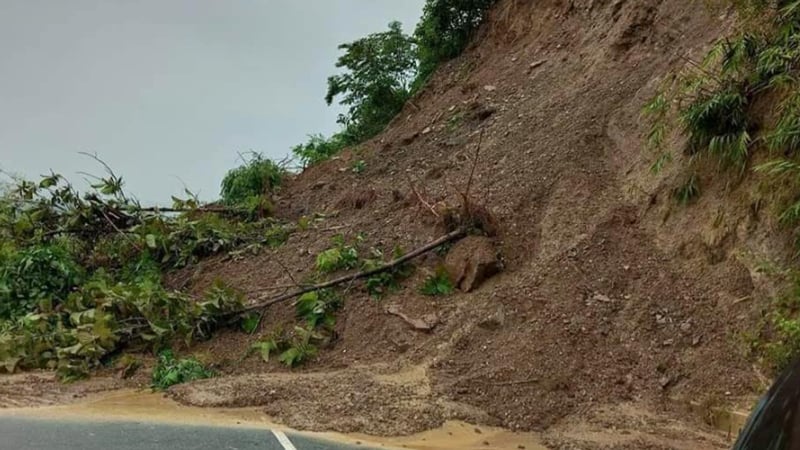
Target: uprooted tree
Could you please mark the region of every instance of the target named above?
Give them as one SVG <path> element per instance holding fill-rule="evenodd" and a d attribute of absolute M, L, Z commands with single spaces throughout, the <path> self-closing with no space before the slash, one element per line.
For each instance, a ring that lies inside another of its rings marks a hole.
<path fill-rule="evenodd" d="M 88 190 L 81 192 L 60 175 L 51 174 L 36 182 L 18 180 L 6 189 L 0 199 L 0 368 L 10 372 L 20 368 L 51 368 L 67 379 L 85 376 L 93 368 L 124 347 L 159 350 L 179 341 L 188 343 L 195 339 L 207 337 L 220 318 L 242 307 L 242 296 L 220 283 L 216 284 L 200 299 L 165 288 L 161 277 L 165 271 L 185 266 L 205 257 L 246 245 L 262 245 L 282 225 L 267 217 L 252 214 L 252 197 L 269 195 L 263 188 L 278 186 L 271 161 L 267 171 L 249 170 L 264 161 L 257 158 L 227 177 L 232 185 L 245 186 L 229 191 L 239 193 L 243 203 L 231 201 L 224 206 L 203 206 L 191 195 L 185 199 L 174 198 L 173 213 L 166 214 L 159 208 L 145 208 L 123 190 L 123 180 L 106 166 L 106 176 L 96 177 Z"/>

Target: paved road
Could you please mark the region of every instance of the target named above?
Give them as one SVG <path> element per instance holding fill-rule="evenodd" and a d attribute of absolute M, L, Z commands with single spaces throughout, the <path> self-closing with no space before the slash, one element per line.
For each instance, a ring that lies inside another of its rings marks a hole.
<path fill-rule="evenodd" d="M 312 439 L 297 435 L 289 435 L 265 429 L 253 429 L 151 424 L 139 422 L 76 422 L 0 417 L 0 450 L 188 450 L 339 450 L 370 449 L 362 445 L 354 447 Z"/>

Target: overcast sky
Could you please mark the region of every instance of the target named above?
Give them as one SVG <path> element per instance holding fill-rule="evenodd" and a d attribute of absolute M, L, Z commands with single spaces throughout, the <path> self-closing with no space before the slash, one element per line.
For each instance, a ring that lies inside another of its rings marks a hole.
<path fill-rule="evenodd" d="M 216 198 L 224 172 L 238 163 L 238 152 L 256 150 L 279 159 L 310 133 L 335 131 L 338 110 L 324 104 L 327 77 L 334 72 L 338 44 L 384 29 L 391 20 L 400 20 L 410 32 L 421 14 L 422 0 L 0 0 L 0 168 L 31 178 L 52 170 L 78 180 L 77 171 L 102 172 L 93 161 L 77 154 L 81 151 L 95 152 L 127 180 L 127 189 L 146 203 L 168 203 L 170 195 L 181 192 L 184 183 L 207 199 Z"/>

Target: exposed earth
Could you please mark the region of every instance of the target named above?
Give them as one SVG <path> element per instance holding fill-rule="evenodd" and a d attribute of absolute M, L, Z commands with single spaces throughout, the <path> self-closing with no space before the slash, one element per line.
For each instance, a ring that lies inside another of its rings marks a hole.
<path fill-rule="evenodd" d="M 399 290 L 376 302 L 358 283 L 348 288 L 345 308 L 338 313 L 337 338 L 304 368 L 293 371 L 245 354 L 251 343 L 295 321 L 291 302 L 271 306 L 255 336 L 229 329 L 190 351 L 219 368 L 225 376 L 174 387 L 168 395 L 182 404 L 206 407 L 255 407 L 281 423 L 296 429 L 389 436 L 412 435 L 456 421 L 517 431 L 534 431 L 544 449 L 725 449 L 735 435 L 711 428 L 703 415 L 715 406 L 747 408 L 768 379 L 747 358 L 740 337 L 753 327 L 775 286 L 755 269 L 761 261 L 784 261 L 791 253 L 790 241 L 771 219 L 752 208 L 756 192 L 750 179 L 733 184 L 719 176 L 692 207 L 678 207 L 669 196 L 678 175 L 678 163 L 656 176 L 649 171 L 653 156 L 644 151 L 640 109 L 664 76 L 700 54 L 731 25 L 731 16 L 687 0 L 500 0 L 475 43 L 464 55 L 444 66 L 383 134 L 359 148 L 298 174 L 279 194 L 276 215 L 287 220 L 318 217 L 308 229 L 292 234 L 286 245 L 251 256 L 212 258 L 173 276 L 172 283 L 198 293 L 219 278 L 244 291 L 252 303 L 272 297 L 312 273 L 315 255 L 329 247 L 332 236 L 364 234 L 366 247 L 415 249 L 443 234 L 435 214 L 458 204 L 470 177 L 473 158 L 479 157 L 469 196 L 494 219 L 490 243 L 500 256 L 502 271 L 471 290 L 441 299 L 419 294 L 420 283 L 445 260 L 433 253 L 417 261 L 415 271 Z M 81 383 L 60 386 L 49 373 L 0 377 L 0 407 L 34 406 L 71 402 L 94 392 L 147 384 L 143 378 L 121 381 L 109 373 Z M 414 329 L 392 309 L 411 319 L 433 318 L 430 330 Z M 349 170 L 354 159 L 364 159 L 367 169 L 359 175 Z M 688 401 L 708 407 L 689 412 Z"/>

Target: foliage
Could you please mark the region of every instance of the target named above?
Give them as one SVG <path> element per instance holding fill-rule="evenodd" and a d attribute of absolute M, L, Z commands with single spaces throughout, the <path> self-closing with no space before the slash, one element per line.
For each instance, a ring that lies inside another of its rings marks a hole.
<path fill-rule="evenodd" d="M 312 327 L 305 328 L 299 327 L 295 327 L 295 332 L 293 338 L 288 347 L 279 357 L 279 361 L 290 367 L 295 367 L 304 363 L 318 354 L 318 348 L 314 345 L 313 340 L 321 338 L 314 331 Z"/>
<path fill-rule="evenodd" d="M 673 195 L 678 202 L 683 205 L 687 205 L 699 196 L 700 192 L 697 181 L 697 178 L 693 173 L 687 180 L 673 191 Z"/>
<path fill-rule="evenodd" d="M 416 74 L 417 63 L 413 38 L 403 33 L 400 22 L 391 22 L 387 31 L 372 34 L 352 42 L 343 44 L 338 47 L 345 53 L 337 60 L 336 67 L 345 71 L 328 78 L 328 89 L 325 100 L 330 106 L 336 97 L 341 97 L 339 103 L 349 109 L 339 117 L 338 121 L 344 128 L 340 135 L 342 140 L 348 145 L 359 143 L 376 135 L 400 112 L 410 95 L 409 87 Z"/>
<path fill-rule="evenodd" d="M 324 327 L 331 330 L 335 324 L 335 313 L 341 306 L 342 302 L 340 297 L 334 292 L 330 290 L 320 290 L 306 293 L 296 300 L 296 314 L 298 318 L 305 320 L 311 329 L 315 329 L 319 327 Z"/>
<path fill-rule="evenodd" d="M 333 239 L 334 246 L 322 252 L 317 256 L 316 263 L 317 270 L 323 273 L 327 273 L 334 272 L 338 270 L 345 270 L 352 269 L 358 266 L 359 257 L 357 247 L 363 239 L 359 236 L 356 240 L 355 244 L 346 244 L 343 236 L 339 235 Z"/>
<path fill-rule="evenodd" d="M 652 168 L 657 171 L 673 158 L 666 144 L 675 124 L 680 124 L 688 142 L 689 164 L 704 156 L 719 161 L 721 168 L 735 168 L 740 175 L 746 170 L 755 151 L 769 151 L 771 160 L 756 167 L 755 172 L 765 175 L 764 181 L 770 191 L 775 192 L 784 186 L 780 183 L 788 179 L 795 191 L 789 205 L 780 216 L 782 222 L 797 227 L 800 216 L 800 164 L 797 160 L 800 141 L 800 0 L 735 0 L 742 22 L 737 35 L 720 39 L 701 62 L 690 61 L 688 69 L 668 77 L 662 89 L 645 107 L 643 112 L 651 122 L 648 145 L 657 151 L 658 159 Z M 792 291 L 778 299 L 766 318 L 766 331 L 754 344 L 772 367 L 781 369 L 800 353 L 800 282 L 796 278 L 790 280 Z M 696 178 L 693 174 L 686 183 L 675 191 L 677 199 L 685 203 L 700 194 Z"/>
<path fill-rule="evenodd" d="M 251 351 L 255 351 L 258 352 L 264 362 L 269 362 L 270 355 L 274 352 L 279 351 L 280 347 L 278 343 L 273 339 L 268 340 L 255 342 L 255 343 L 251 345 Z"/>
<path fill-rule="evenodd" d="M 337 61 L 336 67 L 343 71 L 328 78 L 328 88 L 325 100 L 330 106 L 336 98 L 348 110 L 337 119 L 343 130 L 327 138 L 321 135 L 311 135 L 306 143 L 295 146 L 291 151 L 304 168 L 330 158 L 346 147 L 356 145 L 379 134 L 401 110 L 412 94 L 420 89 L 440 63 L 456 57 L 464 50 L 495 0 L 427 0 L 419 23 L 412 37 L 404 34 L 400 22 L 390 22 L 388 29 L 339 46 L 344 53 Z M 353 166 L 354 173 L 362 173 L 364 166 Z"/>
<path fill-rule="evenodd" d="M 285 170 L 273 161 L 265 158 L 260 153 L 252 153 L 249 159 L 245 160 L 243 165 L 229 171 L 222 180 L 220 196 L 223 202 L 228 205 L 242 207 L 251 213 L 263 217 L 270 214 L 272 206 L 270 202 L 271 196 L 280 185 L 285 174 Z"/>
<path fill-rule="evenodd" d="M 649 146 L 657 150 L 658 156 L 652 171 L 660 171 L 672 158 L 665 144 L 675 122 L 672 117 L 676 117 L 688 139 L 687 152 L 692 155 L 690 165 L 697 157 L 712 156 L 724 167 L 733 167 L 743 172 L 754 149 L 761 147 L 792 156 L 800 146 L 800 30 L 800 3 L 796 1 L 743 0 L 735 3 L 742 12 L 744 30 L 735 36 L 720 39 L 701 62 L 691 62 L 687 70 L 667 78 L 664 87 L 645 107 L 643 113 L 650 119 L 651 127 L 648 137 Z M 763 109 L 756 106 L 762 103 L 774 104 L 777 98 L 776 120 L 763 117 Z M 688 189 L 683 189 L 683 193 L 695 195 L 700 192 L 695 185 Z M 678 198 L 685 201 L 686 194 Z"/>
<path fill-rule="evenodd" d="M 19 316 L 32 312 L 38 307 L 40 302 L 48 302 L 53 306 L 59 305 L 80 282 L 84 276 L 84 272 L 74 259 L 65 245 L 59 242 L 54 242 L 47 245 L 8 252 L 4 255 L 0 253 L 0 320 Z"/>
<path fill-rule="evenodd" d="M 410 276 L 413 268 L 409 263 L 396 266 L 389 270 L 378 273 L 367 278 L 366 283 L 366 288 L 369 294 L 375 298 L 380 298 L 384 295 L 392 291 L 397 290 L 400 286 L 400 281 Z M 366 259 L 362 262 L 362 270 L 367 271 L 376 269 L 386 264 L 384 261 L 383 252 L 377 249 L 371 249 L 372 258 Z M 395 259 L 402 257 L 404 253 L 400 247 L 395 247 L 391 255 Z"/>
<path fill-rule="evenodd" d="M 329 159 L 340 152 L 340 151 L 349 144 L 343 133 L 337 133 L 326 139 L 322 134 L 310 135 L 306 143 L 298 145 L 292 148 L 292 153 L 301 163 L 304 168 Z"/>
<path fill-rule="evenodd" d="M 151 388 L 158 390 L 165 390 L 171 386 L 196 380 L 214 377 L 217 374 L 212 370 L 207 368 L 195 358 L 191 358 L 176 359 L 171 350 L 164 350 L 159 355 L 158 361 L 152 372 L 152 379 Z"/>
<path fill-rule="evenodd" d="M 123 193 L 123 180 L 108 169 L 107 177 L 98 179 L 89 191 L 80 193 L 60 175 L 52 174 L 36 183 L 20 180 L 0 202 L 0 369 L 11 372 L 17 369 L 54 368 L 65 381 L 84 377 L 94 368 L 125 349 L 157 351 L 172 345 L 207 338 L 221 320 L 242 307 L 242 296 L 220 283 L 215 283 L 201 299 L 167 289 L 161 284 L 164 271 L 190 264 L 201 258 L 245 245 L 261 245 L 284 239 L 285 230 L 269 220 L 246 222 L 232 221 L 218 213 L 202 213 L 192 210 L 182 214 L 165 215 L 153 209 L 142 208 L 137 201 Z M 198 207 L 191 198 L 181 203 L 188 207 Z"/>
<path fill-rule="evenodd" d="M 420 289 L 421 293 L 428 296 L 446 296 L 452 294 L 454 291 L 454 287 L 453 283 L 444 267 L 441 266 L 436 269 L 435 273 L 427 277 L 423 285 Z"/>
<path fill-rule="evenodd" d="M 419 74 L 414 84 L 416 90 L 428 79 L 440 63 L 447 61 L 461 54 L 469 43 L 475 32 L 482 23 L 489 8 L 494 4 L 496 0 L 427 0 L 423 10 L 423 14 L 414 33 L 414 37 L 417 44 L 417 55 L 419 62 Z"/>
<path fill-rule="evenodd" d="M 366 169 L 366 162 L 363 160 L 354 160 L 351 166 L 351 171 L 356 174 L 362 174 Z"/>
<path fill-rule="evenodd" d="M 0 335 L 0 366 L 11 372 L 18 368 L 43 368 L 58 369 L 59 375 L 68 380 L 86 376 L 92 368 L 99 366 L 102 360 L 122 348 L 146 349 L 157 351 L 178 339 L 189 345 L 193 340 L 207 338 L 217 325 L 218 318 L 241 308 L 242 300 L 240 296 L 220 283 L 215 284 L 200 301 L 180 293 L 167 291 L 159 284 L 145 281 L 133 284 L 113 283 L 97 274 L 93 279 L 71 294 L 58 310 L 44 308 L 10 322 L 9 328 Z"/>
<path fill-rule="evenodd" d="M 250 313 L 245 315 L 241 318 L 240 325 L 241 330 L 248 334 L 252 334 L 257 330 L 259 325 L 261 321 L 261 316 L 257 313 Z"/>

